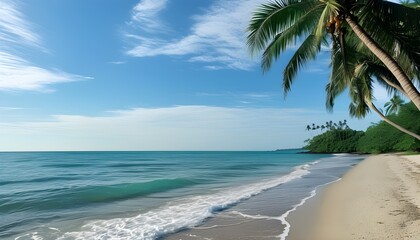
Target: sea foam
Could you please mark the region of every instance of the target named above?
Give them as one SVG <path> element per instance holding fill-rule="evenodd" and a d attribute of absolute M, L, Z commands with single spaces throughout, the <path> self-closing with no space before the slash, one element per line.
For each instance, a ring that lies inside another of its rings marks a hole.
<path fill-rule="evenodd" d="M 176 232 L 180 230 L 198 225 L 207 218 L 213 216 L 216 212 L 227 208 L 232 205 L 256 195 L 264 191 L 295 179 L 300 178 L 309 173 L 309 164 L 296 167 L 293 172 L 277 178 L 237 187 L 224 190 L 214 194 L 197 196 L 185 199 L 141 214 L 133 217 L 121 218 L 117 218 L 106 220 L 98 220 L 90 222 L 83 226 L 80 231 L 70 232 L 65 233 L 57 239 L 117 239 L 126 240 L 137 239 L 150 240 L 155 239 L 163 235 Z"/>

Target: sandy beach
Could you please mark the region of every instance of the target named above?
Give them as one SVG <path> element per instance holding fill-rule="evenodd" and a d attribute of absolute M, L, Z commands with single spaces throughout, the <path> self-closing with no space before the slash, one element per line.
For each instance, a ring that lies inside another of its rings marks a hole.
<path fill-rule="evenodd" d="M 204 224 L 196 228 L 174 234 L 165 239 L 175 240 L 216 239 L 275 239 L 298 240 L 356 240 L 360 239 L 371 240 L 396 239 L 420 240 L 420 155 L 413 155 L 409 156 L 392 154 L 383 154 L 368 157 L 351 169 L 338 181 L 317 189 L 317 195 L 289 214 L 287 220 L 291 225 L 289 234 L 281 237 L 279 233 L 285 228 L 279 217 L 266 217 L 270 216 L 278 216 L 276 205 L 276 198 L 290 196 L 291 193 L 280 192 L 275 189 L 246 202 L 240 206 L 219 214 L 216 218 L 211 219 Z M 259 209 L 250 216 L 238 217 L 235 213 L 246 209 Z"/>
<path fill-rule="evenodd" d="M 307 238 L 316 240 L 379 239 L 420 239 L 420 155 L 405 156 L 390 154 L 370 156 L 344 175 L 341 181 L 331 185 L 325 189 L 318 199 L 314 200 L 313 205 L 319 205 L 315 211 L 312 207 L 312 214 L 306 214 L 311 207 L 307 206 L 296 213 L 294 223 L 298 225 L 304 215 L 313 215 L 304 224 L 311 227 L 307 234 L 299 234 L 293 231 L 289 239 Z"/>

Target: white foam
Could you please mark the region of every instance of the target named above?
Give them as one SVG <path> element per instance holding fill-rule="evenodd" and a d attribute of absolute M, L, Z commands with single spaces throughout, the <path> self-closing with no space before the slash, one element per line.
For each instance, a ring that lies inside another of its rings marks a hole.
<path fill-rule="evenodd" d="M 207 218 L 212 216 L 215 211 L 226 208 L 231 205 L 256 195 L 264 191 L 295 179 L 300 178 L 309 173 L 308 164 L 296 168 L 289 174 L 281 177 L 253 184 L 228 189 L 215 194 L 198 196 L 186 199 L 133 217 L 93 221 L 83 226 L 81 231 L 66 233 L 57 239 L 117 239 L 126 240 L 137 239 L 149 240 L 154 239 L 165 234 L 172 233 L 184 228 L 189 228 L 197 225 Z"/>
<path fill-rule="evenodd" d="M 15 240 L 24 239 L 39 240 L 43 240 L 43 237 L 39 236 L 38 233 L 39 232 L 32 232 L 34 233 L 30 233 L 20 236 L 16 237 Z"/>
<path fill-rule="evenodd" d="M 315 189 L 311 191 L 311 194 L 307 197 L 302 199 L 299 204 L 294 205 L 293 208 L 289 210 L 283 214 L 278 218 L 285 227 L 283 231 L 278 237 L 281 240 L 285 240 L 288 235 L 290 231 L 291 226 L 289 222 L 286 219 L 290 213 L 294 211 L 299 207 L 303 205 L 307 200 L 315 196 L 316 196 L 316 192 L 319 187 L 325 186 L 336 182 L 342 179 L 340 177 L 339 179 L 320 185 L 315 188 Z"/>
<path fill-rule="evenodd" d="M 345 153 L 338 153 L 334 154 L 331 155 L 335 156 L 350 156 L 353 154 Z"/>
<path fill-rule="evenodd" d="M 234 214 L 235 214 L 245 218 L 254 219 L 258 219 L 275 220 L 280 220 L 279 217 L 275 217 L 260 215 L 261 214 L 256 215 L 252 215 L 246 214 L 236 211 L 233 211 L 229 213 Z"/>

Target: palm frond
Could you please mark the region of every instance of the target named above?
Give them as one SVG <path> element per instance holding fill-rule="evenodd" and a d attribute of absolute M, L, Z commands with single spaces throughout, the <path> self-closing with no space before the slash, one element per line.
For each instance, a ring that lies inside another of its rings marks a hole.
<path fill-rule="evenodd" d="M 329 21 L 330 17 L 330 16 L 335 15 L 332 13 L 334 13 L 339 9 L 333 4 L 329 2 L 331 1 L 327 1 L 326 0 L 325 5 L 320 17 L 319 18 L 315 32 L 315 37 L 316 35 L 319 39 L 320 38 L 322 37 L 325 30 L 326 23 Z"/>
<path fill-rule="evenodd" d="M 372 87 L 373 79 L 367 76 L 363 76 L 362 78 L 353 78 L 350 85 L 349 89 L 349 93 L 352 101 L 349 107 L 349 112 L 352 117 L 362 118 L 366 116 L 370 111 L 368 103 L 372 101 L 373 97 L 372 92 Z"/>
<path fill-rule="evenodd" d="M 411 62 L 412 67 L 411 68 L 418 72 L 415 74 L 418 80 L 418 73 L 420 66 L 420 28 L 418 27 L 420 24 L 420 9 L 412 8 L 399 4 L 387 1 L 377 0 L 365 0 L 359 2 L 359 8 L 357 12 L 358 22 L 382 48 L 397 60 L 398 64 L 405 70 L 403 66 L 407 66 L 407 59 Z M 400 53 L 403 57 L 399 57 Z"/>
<path fill-rule="evenodd" d="M 268 44 L 263 53 L 261 65 L 264 72 L 270 69 L 272 62 L 280 57 L 281 52 L 285 51 L 287 47 L 288 47 L 297 43 L 299 37 L 302 36 L 306 37 L 313 30 L 315 21 L 319 16 L 319 15 L 322 10 L 320 5 L 318 5 L 299 18 L 293 25 L 292 25 L 276 35 L 270 43 Z"/>
<path fill-rule="evenodd" d="M 313 34 L 312 34 L 307 37 L 296 51 L 286 66 L 283 75 L 283 88 L 285 96 L 290 89 L 293 82 L 297 74 L 300 69 L 307 61 L 315 59 L 316 56 L 319 52 L 321 48 L 321 39 L 317 37 Z"/>
<path fill-rule="evenodd" d="M 334 105 L 334 101 L 336 97 L 342 93 L 349 85 L 350 81 L 354 74 L 353 70 L 356 63 L 360 55 L 355 49 L 354 39 L 351 39 L 352 35 L 347 35 L 347 34 L 341 36 L 347 40 L 336 39 L 333 35 L 332 47 L 331 52 L 331 70 L 330 81 L 326 88 L 327 96 L 326 103 L 326 107 L 328 111 L 332 111 Z"/>
<path fill-rule="evenodd" d="M 268 42 L 279 33 L 293 25 L 297 21 L 309 11 L 315 7 L 313 6 L 319 5 L 319 2 L 315 0 L 307 0 L 303 1 L 299 0 L 277 0 L 262 5 L 255 11 L 248 27 L 248 31 L 247 44 L 251 53 L 254 54 L 264 49 Z"/>

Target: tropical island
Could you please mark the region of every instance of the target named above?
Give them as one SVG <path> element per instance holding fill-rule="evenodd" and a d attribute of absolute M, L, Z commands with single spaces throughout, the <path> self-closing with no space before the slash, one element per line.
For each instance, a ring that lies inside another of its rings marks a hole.
<path fill-rule="evenodd" d="M 357 131 L 350 128 L 347 124 L 346 120 L 337 123 L 327 122 L 320 126 L 315 124 L 307 125 L 306 130 L 310 132 L 320 133 L 310 139 L 306 140 L 307 145 L 303 147 L 312 153 L 377 153 L 400 152 L 420 152 L 420 140 L 401 131 L 393 127 L 385 121 L 380 121 L 379 123 L 375 123 L 365 131 Z M 420 113 L 415 107 L 413 103 L 400 104 L 386 111 L 387 118 L 394 123 L 411 132 L 420 132 Z"/>

